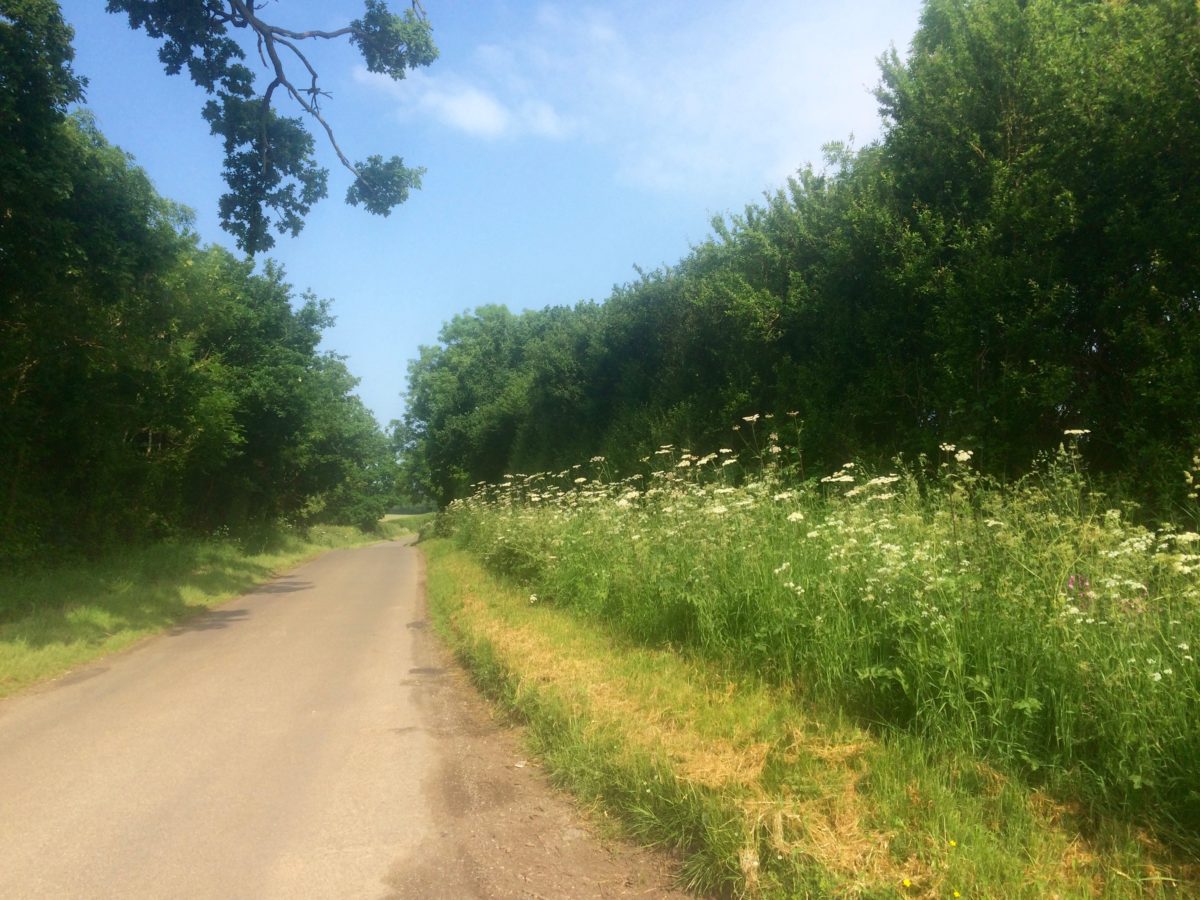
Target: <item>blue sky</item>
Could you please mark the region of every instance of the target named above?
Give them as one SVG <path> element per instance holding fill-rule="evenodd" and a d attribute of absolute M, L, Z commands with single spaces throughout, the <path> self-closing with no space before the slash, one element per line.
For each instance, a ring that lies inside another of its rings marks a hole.
<path fill-rule="evenodd" d="M 852 137 L 860 147 L 880 134 L 872 88 L 878 81 L 877 58 L 892 45 L 904 54 L 917 25 L 919 0 L 862 0 L 853 4 L 828 0 L 614 0 L 596 3 L 423 0 L 442 56 L 433 66 L 397 83 L 369 73 L 348 46 L 327 44 L 312 49 L 323 87 L 333 95 L 323 108 L 350 158 L 397 154 L 428 169 L 423 188 L 385 219 L 341 202 L 352 177 L 319 140 L 318 155 L 330 171 L 330 197 L 316 207 L 298 238 L 279 237 L 269 256 L 281 262 L 295 287 L 332 299 L 337 325 L 326 334 L 325 348 L 343 355 L 360 382 L 359 394 L 383 425 L 402 414 L 406 364 L 455 314 L 494 302 L 516 310 L 607 298 L 614 286 L 634 279 L 634 264 L 647 269 L 676 262 L 708 234 L 712 215 L 739 211 L 807 162 L 820 166 L 822 144 Z M 183 76 L 168 78 L 157 59 L 157 44 L 94 0 L 63 0 L 63 14 L 75 29 L 76 71 L 88 78 L 87 102 L 107 137 L 133 155 L 163 195 L 193 208 L 203 241 L 234 245 L 218 225 L 221 149 L 198 114 L 205 96 Z M 267 6 L 263 18 L 297 30 L 338 27 L 361 15 L 360 2 L 280 0 Z"/>

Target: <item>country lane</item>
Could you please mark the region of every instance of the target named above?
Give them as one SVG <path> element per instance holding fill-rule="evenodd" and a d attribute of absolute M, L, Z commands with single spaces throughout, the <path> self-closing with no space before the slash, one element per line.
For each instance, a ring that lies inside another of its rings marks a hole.
<path fill-rule="evenodd" d="M 525 764 L 513 734 L 498 726 L 430 633 L 424 613 L 422 557 L 408 542 L 387 542 L 325 555 L 164 635 L 0 703 L 0 898 L 430 898 L 679 896 L 670 889 L 670 864 L 649 853 L 602 844 L 535 766 Z"/>

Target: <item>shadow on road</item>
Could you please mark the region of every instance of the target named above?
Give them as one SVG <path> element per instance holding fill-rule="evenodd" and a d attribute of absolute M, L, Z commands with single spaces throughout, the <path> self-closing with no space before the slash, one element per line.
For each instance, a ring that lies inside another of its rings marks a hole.
<path fill-rule="evenodd" d="M 244 609 L 222 610 L 218 609 L 205 612 L 190 618 L 168 631 L 167 634 L 171 636 L 177 636 L 191 632 L 221 629 L 249 617 L 250 611 Z"/>

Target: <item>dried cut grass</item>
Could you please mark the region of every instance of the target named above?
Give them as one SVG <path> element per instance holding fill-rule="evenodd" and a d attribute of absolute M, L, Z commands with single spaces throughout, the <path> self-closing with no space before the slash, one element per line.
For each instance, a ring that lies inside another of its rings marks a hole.
<path fill-rule="evenodd" d="M 553 686 L 596 729 L 619 725 L 623 738 L 636 750 L 667 759 L 678 780 L 718 791 L 734 792 L 745 817 L 748 844 L 738 858 L 748 892 L 753 896 L 759 879 L 757 838 L 766 832 L 771 849 L 783 858 L 798 856 L 859 885 L 897 883 L 905 877 L 928 877 L 928 872 L 911 859 L 899 868 L 888 854 L 890 835 L 870 829 L 854 766 L 872 744 L 861 733 L 844 742 L 797 727 L 789 731 L 781 758 L 794 763 L 806 755 L 826 763 L 820 796 L 803 800 L 771 795 L 763 785 L 763 773 L 772 752 L 772 743 L 757 738 L 753 721 L 731 716 L 723 719 L 734 735 L 718 738 L 695 728 L 697 718 L 715 704 L 764 705 L 780 698 L 742 695 L 771 691 L 727 681 L 719 691 L 710 690 L 667 670 L 682 663 L 675 655 L 653 651 L 636 651 L 641 660 L 657 669 L 652 689 L 645 690 L 645 678 L 623 673 L 617 658 L 625 653 L 606 647 L 598 653 L 595 634 L 584 641 L 547 630 L 545 621 L 528 621 L 537 611 L 514 610 L 471 593 L 463 597 L 464 612 L 471 617 L 470 631 L 487 640 L 499 658 L 518 681 Z M 673 707 L 665 709 L 662 702 L 669 697 Z"/>
<path fill-rule="evenodd" d="M 874 801 L 861 787 L 880 745 L 877 739 L 860 729 L 829 730 L 816 721 L 793 722 L 783 734 L 764 733 L 767 711 L 795 710 L 794 702 L 777 689 L 739 683 L 696 667 L 673 652 L 616 645 L 599 631 L 556 609 L 529 605 L 513 591 L 480 582 L 459 593 L 458 628 L 486 642 L 517 684 L 550 689 L 594 732 L 616 728 L 629 751 L 665 761 L 678 781 L 725 794 L 742 811 L 746 841 L 737 857 L 746 896 L 770 893 L 765 851 L 831 873 L 837 896 L 855 897 L 889 887 L 908 897 L 947 896 L 945 864 L 928 853 L 908 852 L 899 860 L 892 848 L 899 833 L 879 828 Z M 1023 803 L 1056 852 L 1026 857 L 1022 879 L 1027 890 L 1049 896 L 1097 896 L 1110 894 L 1115 879 L 1187 890 L 1200 884 L 1200 864 L 1184 865 L 1148 833 L 1142 834 L 1143 864 L 1127 875 L 1105 860 L 1105 852 L 1075 832 L 1080 810 L 1033 790 Z M 1009 784 L 1008 777 L 984 762 L 970 763 L 976 795 L 996 800 Z M 764 777 L 769 766 L 809 770 L 819 760 L 816 775 L 803 779 L 802 797 L 787 788 L 769 788 Z M 907 787 L 907 807 L 929 814 L 931 801 L 914 781 Z"/>

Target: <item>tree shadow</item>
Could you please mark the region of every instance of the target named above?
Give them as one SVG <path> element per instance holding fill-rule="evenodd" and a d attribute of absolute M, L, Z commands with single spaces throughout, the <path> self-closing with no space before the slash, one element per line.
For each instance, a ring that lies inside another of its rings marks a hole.
<path fill-rule="evenodd" d="M 311 589 L 313 583 L 287 577 L 275 582 L 268 581 L 274 573 L 269 566 L 242 558 L 217 544 L 179 544 L 135 550 L 109 560 L 71 566 L 24 578 L 8 578 L 0 583 L 0 631 L 0 645 L 19 645 L 35 652 L 56 645 L 100 645 L 122 632 L 144 633 L 168 630 L 172 634 L 229 627 L 248 617 L 248 610 L 213 610 L 202 599 L 213 597 L 231 598 L 252 591 L 268 594 L 288 594 Z"/>

